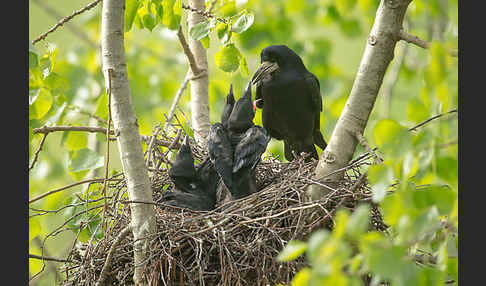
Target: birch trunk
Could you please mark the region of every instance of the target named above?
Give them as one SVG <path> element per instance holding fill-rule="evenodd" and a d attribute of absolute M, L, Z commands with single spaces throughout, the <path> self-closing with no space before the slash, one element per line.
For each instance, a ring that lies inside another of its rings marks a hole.
<path fill-rule="evenodd" d="M 189 42 L 189 47 L 196 61 L 196 63 L 200 71 L 207 71 L 202 76 L 198 76 L 190 81 L 191 107 L 192 127 L 194 131 L 194 137 L 197 143 L 202 146 L 206 146 L 207 142 L 206 138 L 209 132 L 210 123 L 209 112 L 209 105 L 208 86 L 209 84 L 207 56 L 206 51 L 200 41 L 197 41 L 188 36 Z M 188 21 L 188 25 L 189 29 L 205 19 L 203 16 L 189 10 Z M 189 6 L 201 11 L 205 10 L 205 0 L 188 0 Z"/>
<path fill-rule="evenodd" d="M 124 0 L 103 0 L 101 27 L 101 47 L 103 70 L 107 90 L 110 85 L 110 69 L 111 71 L 111 109 L 113 122 L 123 169 L 127 185 L 129 200 L 153 202 L 151 187 L 146 167 L 144 161 L 141 140 L 138 128 L 137 120 L 131 100 L 130 91 L 124 52 Z M 131 214 L 131 226 L 135 242 L 134 246 L 134 279 L 135 285 L 143 285 L 142 272 L 147 255 L 147 239 L 142 238 L 155 231 L 155 214 L 152 204 L 130 204 Z"/>
<path fill-rule="evenodd" d="M 379 6 L 356 77 L 348 99 L 326 148 L 322 153 L 315 171 L 315 179 L 319 179 L 344 167 L 352 158 L 358 142 L 354 133 L 363 134 L 384 77 L 386 70 L 394 55 L 394 50 L 397 42 L 400 38 L 399 33 L 402 28 L 404 15 L 411 0 L 382 0 Z M 328 193 L 330 189 L 317 185 L 311 185 L 308 190 L 311 199 L 316 200 Z M 335 187 L 336 182 L 343 178 L 344 172 L 340 171 L 326 177 L 324 182 L 331 187 Z"/>

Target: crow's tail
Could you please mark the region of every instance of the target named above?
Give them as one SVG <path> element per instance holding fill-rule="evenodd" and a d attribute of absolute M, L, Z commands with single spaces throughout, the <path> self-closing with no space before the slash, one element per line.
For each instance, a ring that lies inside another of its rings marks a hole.
<path fill-rule="evenodd" d="M 321 134 L 320 130 L 316 129 L 313 135 L 314 143 L 318 146 L 323 150 L 326 148 L 327 144 L 323 137 L 322 132 Z"/>

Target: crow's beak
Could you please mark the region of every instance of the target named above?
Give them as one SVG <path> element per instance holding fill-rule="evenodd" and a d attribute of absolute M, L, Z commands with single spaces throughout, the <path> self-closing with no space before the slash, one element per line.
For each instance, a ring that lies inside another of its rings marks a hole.
<path fill-rule="evenodd" d="M 253 105 L 255 112 L 257 107 L 259 108 L 262 108 L 263 106 L 263 100 L 262 98 L 258 98 L 260 99 L 255 99 L 257 100 L 253 101 Z"/>
<path fill-rule="evenodd" d="M 253 76 L 252 79 L 251 84 L 255 84 L 265 77 L 266 76 L 279 69 L 279 65 L 275 62 L 263 61 Z"/>

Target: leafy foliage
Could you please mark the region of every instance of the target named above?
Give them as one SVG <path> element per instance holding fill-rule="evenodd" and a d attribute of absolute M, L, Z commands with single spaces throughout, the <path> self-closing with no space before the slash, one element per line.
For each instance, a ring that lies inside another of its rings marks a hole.
<path fill-rule="evenodd" d="M 406 27 L 410 33 L 432 42 L 430 49 L 425 50 L 409 45 L 388 106 L 379 95 L 364 135 L 384 159 L 384 164 L 370 166 L 367 172 L 373 193 L 373 203 L 378 204 L 389 227 L 388 234 L 368 230 L 369 207 L 364 204 L 350 213 L 343 210 L 337 213 L 333 230 L 320 230 L 312 234 L 306 242 L 290 242 L 279 257 L 284 262 L 304 254 L 310 264 L 294 277 L 292 285 L 346 285 L 361 285 L 363 277 L 370 274 L 373 286 L 385 280 L 395 285 L 443 285 L 446 280 L 458 278 L 457 235 L 458 198 L 457 116 L 453 113 L 430 122 L 414 131 L 408 129 L 435 115 L 455 109 L 458 103 L 457 58 L 449 57 L 448 50 L 457 48 L 457 1 L 417 0 L 411 3 L 407 12 Z M 325 139 L 329 138 L 347 99 L 379 1 L 364 0 L 268 1 L 255 0 L 241 1 L 224 0 L 215 2 L 213 14 L 226 22 L 208 18 L 186 34 L 202 42 L 208 53 L 210 77 L 209 94 L 211 119 L 219 118 L 230 82 L 232 81 L 236 97 L 240 96 L 251 74 L 258 66 L 260 49 L 271 44 L 286 44 L 301 55 L 307 67 L 319 78 L 323 100 L 321 126 Z M 29 45 L 29 163 L 43 136 L 32 131 L 45 125 L 106 126 L 108 111 L 99 51 L 78 41 L 63 40 L 70 32 L 66 29 L 60 29 L 46 39 L 62 38 L 45 45 Z M 156 123 L 162 121 L 187 71 L 187 63 L 175 33 L 187 15 L 180 0 L 125 0 L 125 37 L 127 66 L 131 92 L 141 135 L 150 135 Z M 42 254 L 35 238 L 44 238 L 66 220 L 75 216 L 69 223 L 70 232 L 54 242 L 47 241 L 45 247 L 53 256 L 65 257 L 75 236 L 79 235 L 79 240 L 86 241 L 96 232 L 94 240 L 102 238 L 98 206 L 102 205 L 100 184 L 90 184 L 54 194 L 30 205 L 29 230 L 30 254 Z M 104 162 L 106 138 L 104 134 L 96 134 L 99 148 L 88 147 L 89 137 L 85 132 L 50 133 L 29 176 L 29 196 L 33 197 L 62 186 L 84 179 L 90 170 L 99 171 Z M 98 43 L 100 28 L 100 12 L 94 10 L 80 16 L 76 24 Z M 176 114 L 185 130 L 191 130 L 189 97 L 183 94 Z M 40 13 L 34 13 L 29 28 L 43 32 L 51 27 Z M 110 145 L 110 169 L 114 172 L 122 169 L 115 143 Z M 283 157 L 282 143 L 272 139 L 267 152 Z M 40 270 L 42 262 L 31 259 L 28 264 L 31 276 Z M 54 6 L 66 8 L 66 16 L 73 8 L 69 2 L 58 0 Z M 44 209 L 54 212 L 41 216 L 34 209 Z M 261 124 L 261 112 L 257 112 L 255 123 Z M 404 52 L 404 48 L 397 48 L 396 54 Z M 356 156 L 364 151 L 358 147 Z M 52 286 L 52 279 L 44 283 Z"/>

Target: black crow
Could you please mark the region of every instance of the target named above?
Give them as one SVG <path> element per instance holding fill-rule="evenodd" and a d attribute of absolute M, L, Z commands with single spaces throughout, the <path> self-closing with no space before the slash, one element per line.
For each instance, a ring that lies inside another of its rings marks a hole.
<path fill-rule="evenodd" d="M 233 106 L 230 115 L 223 113 L 222 119 L 222 123 L 216 123 L 211 126 L 208 144 L 209 155 L 224 183 L 231 194 L 233 199 L 239 199 L 257 191 L 256 184 L 256 176 L 255 169 L 262 155 L 266 149 L 270 137 L 262 127 L 254 125 L 253 120 L 255 113 L 252 103 L 251 83 L 249 83 L 243 94 Z M 230 102 L 228 99 L 224 110 L 229 110 Z"/>
<path fill-rule="evenodd" d="M 263 126 L 273 138 L 284 141 L 285 158 L 290 161 L 294 159 L 293 150 L 298 156 L 302 152 L 310 153 L 312 157 L 318 159 L 318 155 L 314 143 L 324 150 L 327 145 L 320 131 L 320 113 L 322 109 L 322 101 L 319 82 L 315 75 L 307 70 L 301 58 L 293 51 L 285 45 L 272 45 L 263 49 L 260 54 L 261 64 L 252 79 L 252 84 L 256 84 L 255 106 L 262 109 L 262 120 Z"/>
<path fill-rule="evenodd" d="M 164 193 L 159 202 L 170 205 L 200 211 L 206 211 L 214 209 L 216 204 L 216 190 L 219 179 L 218 174 L 211 163 L 209 159 L 205 159 L 196 169 L 194 166 L 194 161 L 189 143 L 188 136 L 186 135 L 177 155 L 174 163 L 168 173 L 175 185 L 175 189 Z"/>

